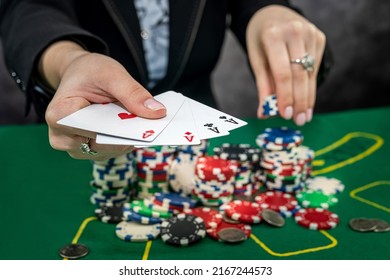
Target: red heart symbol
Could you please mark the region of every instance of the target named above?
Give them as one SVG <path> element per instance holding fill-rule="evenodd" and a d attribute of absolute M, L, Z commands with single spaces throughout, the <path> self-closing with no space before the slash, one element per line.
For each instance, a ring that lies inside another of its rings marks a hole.
<path fill-rule="evenodd" d="M 149 131 L 145 131 L 143 134 L 142 138 L 145 139 L 151 136 L 155 133 L 153 130 L 147 130 Z"/>
<path fill-rule="evenodd" d="M 131 119 L 137 117 L 137 115 L 131 113 L 123 112 L 124 113 L 119 113 L 118 116 L 119 117 L 123 120 L 126 119 Z"/>

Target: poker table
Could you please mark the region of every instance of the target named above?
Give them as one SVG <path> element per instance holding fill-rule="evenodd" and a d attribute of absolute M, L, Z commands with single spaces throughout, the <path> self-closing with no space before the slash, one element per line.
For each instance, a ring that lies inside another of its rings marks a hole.
<path fill-rule="evenodd" d="M 250 238 L 244 242 L 232 244 L 217 241 L 207 236 L 199 242 L 187 247 L 175 247 L 166 244 L 160 239 L 142 243 L 127 242 L 119 239 L 115 233 L 115 225 L 99 222 L 94 215 L 95 206 L 90 202 L 90 185 L 92 165 L 90 161 L 72 159 L 66 153 L 54 150 L 49 146 L 46 125 L 0 126 L 1 165 L 0 172 L 1 183 L 0 192 L 0 260 L 60 260 L 59 249 L 69 243 L 81 243 L 87 245 L 90 251 L 83 259 L 98 260 L 295 260 L 390 260 L 390 232 L 381 233 L 353 231 L 348 225 L 349 220 L 356 217 L 379 218 L 390 222 L 390 107 L 314 115 L 312 123 L 298 128 L 292 122 L 276 118 L 265 120 L 247 119 L 248 125 L 233 131 L 227 136 L 210 140 L 209 153 L 214 146 L 224 143 L 247 143 L 255 145 L 256 136 L 266 127 L 288 126 L 301 130 L 304 136 L 303 144 L 313 149 L 317 153 L 313 164 L 315 176 L 324 176 L 337 178 L 345 184 L 345 190 L 337 195 L 339 202 L 329 210 L 339 215 L 340 222 L 336 228 L 329 230 L 310 230 L 296 224 L 293 218 L 287 218 L 285 226 L 280 228 L 261 223 L 253 226 Z"/>

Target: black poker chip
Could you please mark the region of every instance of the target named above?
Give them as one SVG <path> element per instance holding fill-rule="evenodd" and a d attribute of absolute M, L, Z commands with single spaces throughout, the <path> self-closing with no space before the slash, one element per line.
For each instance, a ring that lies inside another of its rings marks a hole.
<path fill-rule="evenodd" d="M 259 149 L 248 144 L 238 144 L 224 143 L 220 146 L 214 147 L 213 151 L 215 155 L 216 155 L 223 159 L 232 160 L 236 160 L 241 162 L 245 162 L 247 161 L 251 162 L 255 162 L 259 160 L 260 154 L 261 153 L 260 149 Z"/>
<path fill-rule="evenodd" d="M 199 217 L 192 215 L 185 214 L 181 213 L 166 220 L 162 222 L 161 227 L 161 237 L 164 242 L 171 245 L 180 246 L 187 246 L 195 243 L 203 239 L 206 235 L 206 228 L 203 219 Z"/>
<path fill-rule="evenodd" d="M 105 223 L 111 223 L 116 224 L 122 221 L 123 221 L 123 206 L 122 204 L 118 205 L 107 203 L 107 204 L 96 209 L 95 210 L 95 214 L 97 218 L 101 221 Z"/>

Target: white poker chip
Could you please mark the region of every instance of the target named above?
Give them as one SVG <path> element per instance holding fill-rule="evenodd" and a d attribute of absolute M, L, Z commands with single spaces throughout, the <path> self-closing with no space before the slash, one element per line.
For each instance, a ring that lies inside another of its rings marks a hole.
<path fill-rule="evenodd" d="M 196 159 L 192 154 L 179 153 L 177 157 L 173 160 L 168 173 L 169 183 L 172 189 L 176 192 L 181 193 L 187 195 L 191 194 L 194 188 L 195 168 L 195 163 Z"/>
<path fill-rule="evenodd" d="M 136 222 L 124 221 L 117 224 L 116 229 L 116 234 L 120 239 L 131 242 L 146 242 L 150 240 L 154 239 L 160 235 L 160 224 L 155 224 L 147 225 L 138 223 Z"/>
<path fill-rule="evenodd" d="M 279 111 L 278 110 L 277 98 L 276 95 L 270 95 L 265 98 L 265 99 L 263 107 L 263 114 L 266 116 L 274 116 L 278 115 Z"/>
<path fill-rule="evenodd" d="M 335 178 L 330 178 L 323 176 L 318 176 L 316 177 L 310 178 L 306 180 L 306 188 L 310 190 L 316 191 L 317 190 L 321 191 L 325 194 L 327 195 L 340 193 L 340 192 L 344 191 L 345 187 L 343 183 L 339 180 Z"/>

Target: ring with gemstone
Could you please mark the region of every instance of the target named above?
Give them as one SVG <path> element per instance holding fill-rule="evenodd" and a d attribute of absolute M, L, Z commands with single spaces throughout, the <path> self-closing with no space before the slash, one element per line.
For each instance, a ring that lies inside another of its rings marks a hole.
<path fill-rule="evenodd" d="M 91 148 L 89 143 L 91 139 L 90 138 L 86 138 L 86 141 L 82 143 L 81 142 L 80 149 L 81 150 L 83 154 L 93 155 L 97 155 L 97 152 L 92 149 Z"/>
<path fill-rule="evenodd" d="M 309 54 L 305 54 L 301 59 L 295 59 L 291 61 L 291 63 L 296 64 L 300 64 L 306 71 L 311 72 L 314 70 L 314 66 L 315 62 L 314 58 L 310 55 Z"/>

